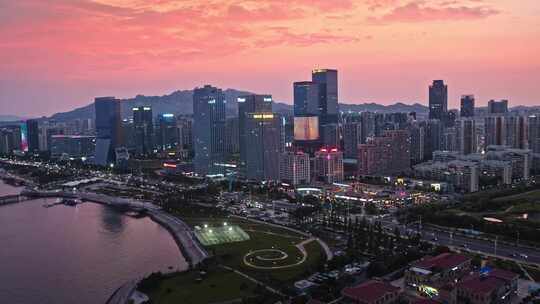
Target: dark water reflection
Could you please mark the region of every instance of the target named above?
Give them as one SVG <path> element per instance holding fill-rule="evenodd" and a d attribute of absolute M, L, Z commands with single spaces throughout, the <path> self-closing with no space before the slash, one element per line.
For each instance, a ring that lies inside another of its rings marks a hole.
<path fill-rule="evenodd" d="M 170 234 L 163 228 L 147 218 L 139 219 L 131 218 L 106 207 L 91 203 L 85 203 L 76 207 L 60 206 L 49 208 L 41 207 L 45 203 L 51 203 L 52 199 L 43 199 L 0 207 L 0 303 L 20 304 L 35 303 L 45 304 L 70 303 L 104 303 L 117 287 L 129 280 L 157 270 L 165 271 L 170 267 L 184 269 L 186 264 Z"/>

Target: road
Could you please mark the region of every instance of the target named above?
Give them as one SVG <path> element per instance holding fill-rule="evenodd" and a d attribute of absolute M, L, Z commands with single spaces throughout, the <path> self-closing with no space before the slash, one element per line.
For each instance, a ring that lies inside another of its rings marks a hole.
<path fill-rule="evenodd" d="M 496 245 L 494 240 L 486 240 L 460 234 L 455 234 L 451 232 L 437 230 L 427 227 L 422 227 L 421 234 L 423 240 L 439 245 L 451 247 L 462 251 L 466 251 L 518 261 L 520 262 L 540 265 L 540 250 L 528 247 L 518 246 L 498 241 Z M 408 228 L 404 225 L 396 223 L 389 218 L 384 220 L 379 220 L 386 230 L 392 232 L 397 227 L 402 235 L 412 232 L 416 233 L 418 230 Z"/>

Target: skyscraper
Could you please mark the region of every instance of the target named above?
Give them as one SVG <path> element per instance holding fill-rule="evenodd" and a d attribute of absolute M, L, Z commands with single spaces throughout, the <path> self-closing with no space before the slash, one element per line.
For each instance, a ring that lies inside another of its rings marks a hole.
<path fill-rule="evenodd" d="M 238 132 L 239 140 L 238 140 L 240 151 L 240 157 L 241 165 L 245 166 L 247 152 L 246 139 L 245 139 L 247 130 L 246 127 L 246 121 L 248 113 L 263 112 L 272 112 L 272 95 L 259 95 L 253 94 L 251 95 L 241 96 L 237 98 L 238 106 Z"/>
<path fill-rule="evenodd" d="M 34 119 L 30 119 L 26 121 L 28 140 L 28 151 L 31 153 L 38 152 L 39 150 L 39 130 L 38 121 Z"/>
<path fill-rule="evenodd" d="M 464 117 L 456 121 L 456 145 L 457 151 L 463 154 L 467 154 L 476 153 L 477 149 L 476 125 L 474 118 L 468 118 Z"/>
<path fill-rule="evenodd" d="M 294 117 L 301 117 L 318 116 L 322 113 L 319 107 L 319 85 L 313 82 L 307 81 L 301 82 L 294 82 L 293 86 L 294 102 Z"/>
<path fill-rule="evenodd" d="M 506 136 L 505 117 L 501 116 L 488 116 L 490 117 L 485 117 L 484 121 L 485 139 L 485 148 L 492 145 L 506 145 Z"/>
<path fill-rule="evenodd" d="M 474 95 L 462 95 L 461 100 L 460 117 L 474 117 L 475 100 Z"/>
<path fill-rule="evenodd" d="M 443 80 L 434 80 L 432 84 L 429 88 L 429 119 L 434 119 L 445 120 L 448 109 L 447 107 L 448 103 L 448 98 L 447 85 L 445 85 Z"/>
<path fill-rule="evenodd" d="M 140 155 L 147 155 L 151 153 L 153 149 L 153 135 L 154 131 L 153 120 L 152 108 L 148 106 L 141 106 L 139 107 L 135 107 L 132 109 L 133 113 L 133 124 L 135 140 L 135 145 L 136 153 Z"/>
<path fill-rule="evenodd" d="M 314 175 L 317 180 L 327 183 L 331 183 L 340 182 L 344 180 L 343 160 L 343 153 L 336 148 L 326 149 L 328 148 L 323 148 L 316 152 L 315 151 L 314 166 Z"/>
<path fill-rule="evenodd" d="M 256 112 L 246 114 L 245 126 L 246 130 L 245 141 L 248 148 L 246 151 L 246 178 L 260 181 L 265 180 L 279 180 L 279 167 L 280 157 L 282 150 L 281 146 L 282 140 L 281 119 L 279 115 L 271 112 Z"/>
<path fill-rule="evenodd" d="M 180 142 L 177 120 L 174 114 L 170 113 L 165 113 L 158 116 L 158 133 L 157 140 L 159 145 L 159 149 L 163 151 L 171 150 L 175 150 L 179 146 Z"/>
<path fill-rule="evenodd" d="M 311 176 L 310 171 L 310 162 L 309 155 L 302 152 L 289 151 L 282 154 L 280 160 L 280 180 L 291 184 L 294 186 L 301 184 L 309 184 Z"/>
<path fill-rule="evenodd" d="M 119 100 L 114 97 L 97 97 L 94 104 L 95 108 L 96 147 L 95 160 L 95 164 L 103 166 L 115 161 L 115 149 L 122 144 L 121 129 L 121 105 Z"/>
<path fill-rule="evenodd" d="M 508 100 L 502 100 L 498 101 L 494 100 L 490 100 L 488 103 L 488 112 L 490 115 L 497 114 L 504 114 L 508 113 Z"/>
<path fill-rule="evenodd" d="M 329 69 L 316 69 L 312 71 L 312 82 L 318 85 L 319 89 L 318 105 L 320 110 L 320 121 L 322 125 L 334 123 L 338 123 L 338 74 L 337 70 Z"/>
<path fill-rule="evenodd" d="M 194 113 L 193 132 L 195 156 L 193 161 L 195 170 L 198 174 L 203 175 L 222 172 L 221 167 L 217 164 L 224 163 L 226 154 L 225 131 L 225 122 L 226 118 L 225 105 L 226 102 L 225 97 L 221 89 L 207 85 L 206 84 L 203 88 L 194 88 L 193 99 L 193 109 Z"/>

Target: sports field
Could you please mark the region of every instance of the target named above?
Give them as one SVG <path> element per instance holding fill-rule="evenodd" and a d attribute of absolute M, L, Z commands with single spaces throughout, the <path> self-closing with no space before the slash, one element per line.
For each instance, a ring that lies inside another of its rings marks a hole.
<path fill-rule="evenodd" d="M 224 244 L 229 243 L 245 241 L 250 239 L 249 235 L 242 229 L 238 226 L 234 225 L 229 226 L 211 227 L 207 227 L 195 229 L 195 234 L 198 239 L 204 246 L 208 246 Z"/>

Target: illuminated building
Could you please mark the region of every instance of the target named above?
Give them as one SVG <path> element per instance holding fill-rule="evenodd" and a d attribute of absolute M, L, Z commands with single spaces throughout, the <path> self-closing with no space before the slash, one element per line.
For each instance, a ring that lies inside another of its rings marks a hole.
<path fill-rule="evenodd" d="M 316 83 L 308 81 L 304 81 L 300 82 L 293 82 L 294 106 L 294 117 L 315 116 L 319 116 L 321 112 L 319 105 L 319 87 Z"/>
<path fill-rule="evenodd" d="M 429 86 L 429 119 L 437 119 L 443 121 L 445 121 L 448 110 L 448 96 L 447 85 L 445 85 L 443 80 L 434 80 L 431 86 Z"/>
<path fill-rule="evenodd" d="M 429 162 L 416 165 L 413 167 L 415 175 L 420 178 L 447 182 L 455 187 L 456 190 L 467 192 L 475 192 L 479 190 L 479 170 L 478 166 L 475 162 L 456 160 L 448 162 Z"/>
<path fill-rule="evenodd" d="M 159 150 L 164 151 L 170 151 L 174 150 L 181 149 L 180 142 L 178 124 L 177 120 L 175 115 L 170 113 L 166 113 L 158 116 L 158 128 L 157 141 Z"/>
<path fill-rule="evenodd" d="M 410 137 L 408 131 L 402 130 L 388 130 L 383 133 L 383 136 L 371 138 L 366 144 L 359 145 L 358 150 L 358 175 L 393 175 L 402 173 L 410 170 Z"/>
<path fill-rule="evenodd" d="M 525 180 L 529 178 L 532 164 L 532 151 L 525 149 L 513 149 L 506 146 L 497 146 L 488 146 L 486 153 L 486 159 L 490 160 L 494 160 L 505 161 L 510 163 L 512 167 L 512 179 L 517 181 L 521 180 Z"/>
<path fill-rule="evenodd" d="M 238 126 L 237 124 L 238 132 L 238 142 L 240 153 L 240 157 L 241 165 L 245 166 L 247 151 L 246 138 L 248 129 L 246 127 L 246 122 L 248 113 L 263 112 L 272 112 L 272 108 L 273 100 L 271 95 L 262 95 L 252 94 L 250 95 L 240 96 L 237 98 L 238 110 Z"/>
<path fill-rule="evenodd" d="M 226 102 L 225 97 L 221 89 L 207 85 L 206 84 L 203 88 L 194 88 L 193 101 L 193 110 L 194 114 L 193 127 L 194 149 L 195 155 L 193 160 L 195 172 L 201 175 L 214 174 L 223 172 L 223 168 L 215 164 L 225 163 L 226 154 L 225 131 L 225 122 L 226 118 L 225 105 Z"/>
<path fill-rule="evenodd" d="M 52 157 L 60 157 L 65 155 L 71 157 L 87 157 L 93 155 L 95 148 L 96 140 L 95 136 L 62 135 L 53 135 L 51 138 L 50 149 Z"/>
<path fill-rule="evenodd" d="M 312 82 L 318 86 L 318 106 L 320 110 L 320 119 L 321 125 L 332 124 L 338 123 L 338 83 L 338 74 L 337 70 L 329 69 L 314 69 L 312 72 Z"/>
<path fill-rule="evenodd" d="M 132 110 L 133 114 L 133 133 L 135 140 L 135 146 L 136 154 L 141 155 L 147 155 L 151 153 L 153 149 L 153 136 L 154 130 L 152 108 L 148 106 L 142 106 L 138 107 L 134 107 Z"/>
<path fill-rule="evenodd" d="M 309 184 L 311 176 L 310 171 L 310 162 L 309 155 L 305 153 L 301 152 L 286 152 L 281 155 L 280 162 L 280 180 L 295 186 L 303 184 Z"/>
<path fill-rule="evenodd" d="M 279 180 L 279 168 L 280 156 L 283 151 L 281 146 L 282 140 L 281 136 L 282 132 L 281 129 L 282 125 L 280 115 L 270 112 L 247 113 L 245 124 L 246 131 L 245 138 L 247 148 L 246 151 L 246 177 L 257 181 L 270 180 Z"/>
<path fill-rule="evenodd" d="M 328 183 L 340 182 L 344 180 L 343 161 L 343 153 L 336 148 L 323 148 L 316 152 L 315 151 L 314 166 L 314 175 L 316 180 Z"/>
<path fill-rule="evenodd" d="M 319 138 L 319 122 L 317 116 L 313 116 L 309 117 L 294 117 L 294 137 L 295 141 L 317 141 Z"/>

